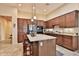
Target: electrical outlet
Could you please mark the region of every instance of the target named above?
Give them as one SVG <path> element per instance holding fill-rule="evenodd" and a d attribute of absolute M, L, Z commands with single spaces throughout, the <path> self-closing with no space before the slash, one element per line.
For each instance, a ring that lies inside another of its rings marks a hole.
<path fill-rule="evenodd" d="M 43 46 L 43 42 L 40 42 L 39 45 L 42 46 Z"/>

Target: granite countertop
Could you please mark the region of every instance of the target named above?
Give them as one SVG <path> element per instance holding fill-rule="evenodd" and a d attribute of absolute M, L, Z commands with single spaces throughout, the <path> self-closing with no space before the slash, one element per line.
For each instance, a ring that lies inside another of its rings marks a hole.
<path fill-rule="evenodd" d="M 52 39 L 56 39 L 56 37 L 51 36 L 43 34 L 36 34 L 36 36 L 34 37 L 30 36 L 32 35 L 27 35 L 28 39 L 29 37 L 30 42 L 37 41 L 48 40 Z"/>
<path fill-rule="evenodd" d="M 43 33 L 54 34 L 62 35 L 73 36 L 79 36 L 75 34 L 77 33 L 65 33 L 53 32 L 45 32 Z"/>

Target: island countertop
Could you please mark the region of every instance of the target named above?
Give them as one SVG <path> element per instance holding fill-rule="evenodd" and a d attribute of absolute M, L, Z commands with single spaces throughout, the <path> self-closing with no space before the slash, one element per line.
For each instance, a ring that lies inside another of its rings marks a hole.
<path fill-rule="evenodd" d="M 43 34 L 36 34 L 36 36 L 32 37 L 32 36 L 28 34 L 27 36 L 30 41 L 30 42 L 37 41 L 48 40 L 52 39 L 56 39 L 56 37 L 51 36 Z"/>

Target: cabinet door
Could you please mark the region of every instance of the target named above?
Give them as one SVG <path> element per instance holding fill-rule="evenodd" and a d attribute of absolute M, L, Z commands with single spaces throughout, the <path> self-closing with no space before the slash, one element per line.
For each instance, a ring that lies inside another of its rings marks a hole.
<path fill-rule="evenodd" d="M 43 26 L 44 28 L 44 21 L 42 20 L 40 20 L 40 26 Z"/>
<path fill-rule="evenodd" d="M 37 26 L 43 26 L 43 28 L 45 28 L 45 24 L 46 26 L 45 21 L 41 20 L 36 20 Z"/>
<path fill-rule="evenodd" d="M 59 25 L 59 17 L 56 17 L 54 20 L 54 25 Z"/>
<path fill-rule="evenodd" d="M 61 35 L 58 35 L 57 37 L 57 41 L 55 42 L 59 45 L 62 45 L 63 43 L 63 39 Z"/>
<path fill-rule="evenodd" d="M 18 33 L 18 40 L 19 44 L 20 42 L 24 42 L 25 37 L 24 37 L 26 33 L 25 33 L 24 29 L 26 29 L 27 25 L 27 20 L 25 19 L 19 18 L 17 19 L 17 23 L 18 27 L 17 25 L 18 29 L 17 27 Z"/>
<path fill-rule="evenodd" d="M 63 36 L 63 46 L 69 49 L 73 49 L 72 46 L 72 37 L 68 36 Z"/>
<path fill-rule="evenodd" d="M 52 20 L 53 19 L 49 20 L 49 28 L 52 28 L 53 27 L 53 23 Z M 47 25 L 48 25 L 48 24 L 47 23 Z"/>
<path fill-rule="evenodd" d="M 49 28 L 49 21 L 44 22 L 46 23 L 46 28 Z"/>
<path fill-rule="evenodd" d="M 63 28 L 66 27 L 65 16 L 65 15 L 61 16 L 59 18 L 59 27 Z"/>
<path fill-rule="evenodd" d="M 27 20 L 27 24 L 31 24 L 31 20 L 29 19 L 25 19 Z"/>
<path fill-rule="evenodd" d="M 24 42 L 24 33 L 20 32 L 19 34 L 18 32 L 18 43 Z"/>
<path fill-rule="evenodd" d="M 37 42 L 33 42 L 32 45 L 32 55 L 34 56 L 38 56 L 39 54 L 39 43 Z"/>
<path fill-rule="evenodd" d="M 43 24 L 43 28 L 46 28 L 46 22 L 44 20 Z"/>
<path fill-rule="evenodd" d="M 76 21 L 75 12 L 71 12 L 71 13 L 66 14 L 66 27 L 75 27 L 76 25 Z"/>
<path fill-rule="evenodd" d="M 18 32 L 23 32 L 23 21 L 20 19 L 18 19 L 17 22 L 18 28 Z"/>

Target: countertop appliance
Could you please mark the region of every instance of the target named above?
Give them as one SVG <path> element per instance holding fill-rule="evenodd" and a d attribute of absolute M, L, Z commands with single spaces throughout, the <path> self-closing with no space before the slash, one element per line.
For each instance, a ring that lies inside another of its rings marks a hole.
<path fill-rule="evenodd" d="M 37 26 L 36 30 L 37 28 L 37 33 L 39 34 L 43 34 L 43 26 Z"/>

